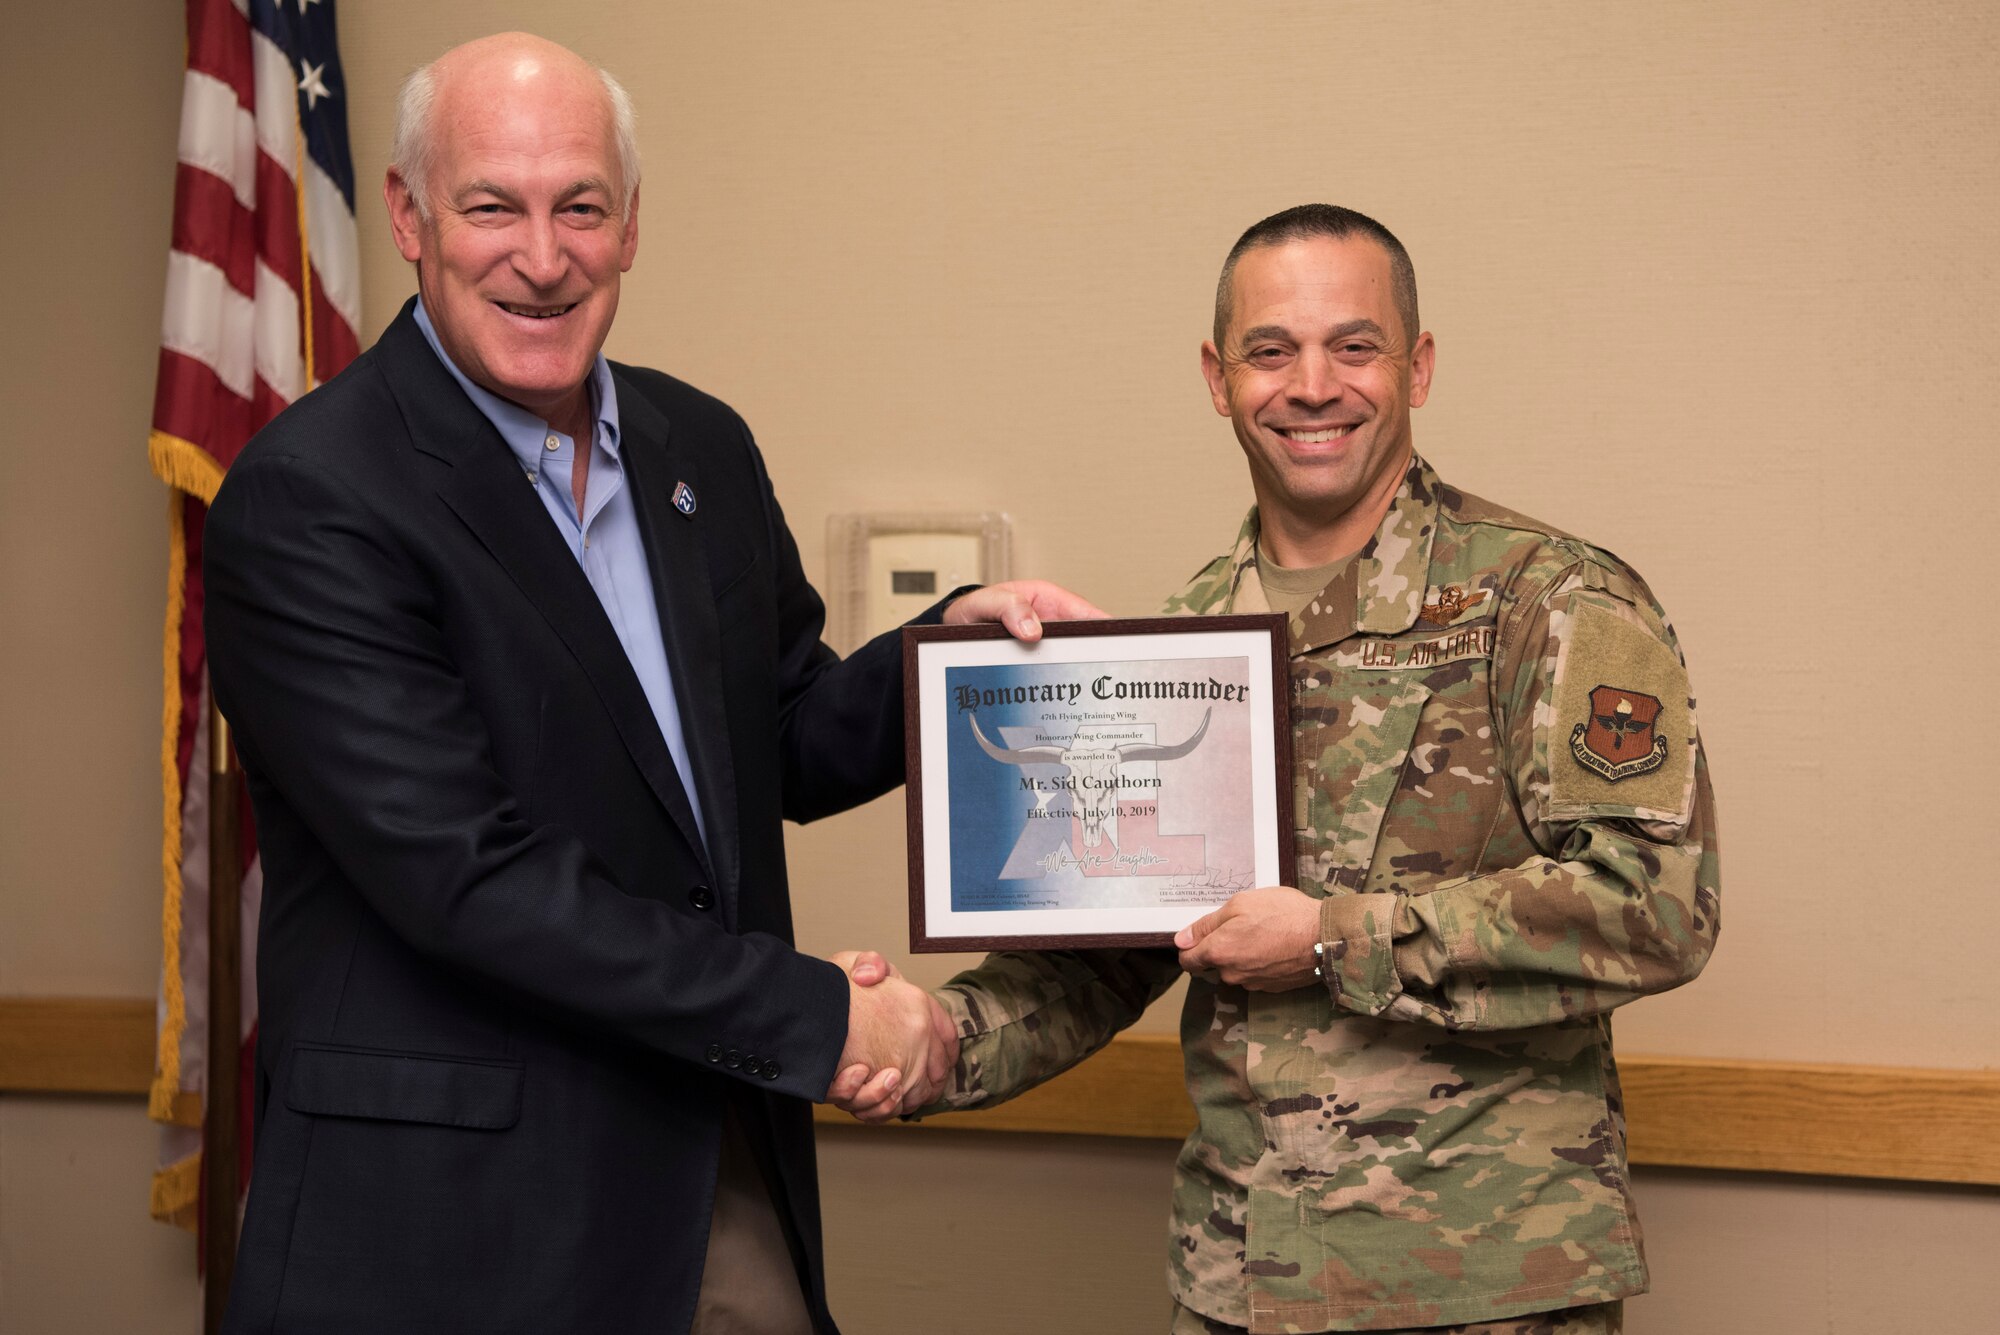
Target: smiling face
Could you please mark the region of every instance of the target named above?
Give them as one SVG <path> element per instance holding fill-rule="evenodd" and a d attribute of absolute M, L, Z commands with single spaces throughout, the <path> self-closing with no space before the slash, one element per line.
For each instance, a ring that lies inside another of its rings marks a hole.
<path fill-rule="evenodd" d="M 492 42 L 461 48 L 436 63 L 437 96 L 431 112 L 428 218 L 393 168 L 384 187 L 398 248 L 416 266 L 423 303 L 444 348 L 468 379 L 568 430 L 588 417 L 587 378 L 616 314 L 621 280 L 637 252 L 637 197 L 627 202 L 620 174 L 609 97 L 592 70 L 560 47 Z"/>
<path fill-rule="evenodd" d="M 1375 530 L 1401 482 L 1412 452 L 1410 410 L 1426 401 L 1435 351 L 1429 334 L 1411 338 L 1396 312 L 1389 254 L 1371 238 L 1316 236 L 1245 251 L 1233 270 L 1233 308 L 1221 345 L 1203 343 L 1202 365 L 1217 413 L 1229 417 L 1249 463 L 1266 545 L 1283 566 L 1306 567 L 1336 560 L 1357 550 Z"/>

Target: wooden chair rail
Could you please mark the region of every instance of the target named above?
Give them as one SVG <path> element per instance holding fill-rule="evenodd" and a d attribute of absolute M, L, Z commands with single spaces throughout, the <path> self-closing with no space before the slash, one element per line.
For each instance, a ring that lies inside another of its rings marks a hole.
<path fill-rule="evenodd" d="M 1627 1112 L 1630 1158 L 1634 1164 L 1973 1184 L 2000 1185 L 2000 1072 L 1627 1055 L 1619 1059 Z M 1181 1139 L 1193 1126 L 1193 1112 L 1184 1089 L 1177 1040 L 1169 1036 L 1127 1035 L 1069 1073 L 994 1109 L 927 1119 L 915 1128 L 1088 1134 Z M 833 1125 L 850 1121 L 843 1114 L 819 1105 L 816 1120 Z"/>
<path fill-rule="evenodd" d="M 1634 1056 L 1620 1058 L 1634 1164 L 2000 1185 L 2000 1072 Z M 901 1129 L 920 1134 L 933 1128 L 1179 1139 L 1193 1126 L 1193 1115 L 1183 1086 L 1177 1040 L 1169 1036 L 1126 1035 L 1080 1067 L 1019 1098 L 991 1110 L 932 1119 Z M 0 998 L 0 1093 L 144 1095 L 151 1076 L 154 1012 L 151 1001 L 118 999 Z M 814 1116 L 828 1125 L 853 1125 L 845 1116 L 821 1105 Z"/>
<path fill-rule="evenodd" d="M 153 1070 L 155 1035 L 155 1006 L 151 1000 L 76 998 L 0 998 L 0 1094 L 38 1093 L 147 1095 Z"/>

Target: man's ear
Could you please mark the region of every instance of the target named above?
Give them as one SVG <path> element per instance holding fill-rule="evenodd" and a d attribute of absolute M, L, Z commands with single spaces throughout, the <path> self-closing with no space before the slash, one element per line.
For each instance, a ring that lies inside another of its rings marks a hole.
<path fill-rule="evenodd" d="M 392 167 L 385 176 L 383 192 L 396 247 L 406 262 L 417 263 L 422 251 L 421 236 L 423 224 L 413 193 L 400 174 Z"/>
<path fill-rule="evenodd" d="M 1412 354 L 1412 369 L 1409 402 L 1410 408 L 1421 407 L 1426 401 L 1434 372 L 1435 354 L 1435 342 L 1429 331 L 1420 335 Z"/>
<path fill-rule="evenodd" d="M 1231 413 L 1226 380 L 1220 355 L 1213 341 L 1204 341 L 1200 350 L 1200 357 L 1202 372 L 1210 390 L 1213 406 L 1219 415 L 1229 417 Z"/>
<path fill-rule="evenodd" d="M 635 186 L 629 199 L 621 244 L 621 272 L 628 272 L 634 263 L 638 241 L 638 223 L 640 196 L 639 188 Z"/>

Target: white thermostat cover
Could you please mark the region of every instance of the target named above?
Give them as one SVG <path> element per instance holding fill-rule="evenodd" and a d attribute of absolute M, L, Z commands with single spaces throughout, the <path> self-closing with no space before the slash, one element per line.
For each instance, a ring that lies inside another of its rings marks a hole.
<path fill-rule="evenodd" d="M 828 517 L 828 642 L 844 655 L 878 634 L 896 628 L 960 585 L 996 583 L 1007 578 L 1010 561 L 1010 520 L 1001 512 L 942 514 L 851 514 Z"/>

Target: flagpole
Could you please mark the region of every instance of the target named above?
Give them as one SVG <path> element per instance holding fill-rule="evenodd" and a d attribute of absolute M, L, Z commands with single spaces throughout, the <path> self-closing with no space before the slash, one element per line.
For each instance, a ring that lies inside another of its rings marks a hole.
<path fill-rule="evenodd" d="M 227 721 L 210 703 L 207 1081 L 204 1109 L 201 1210 L 206 1335 L 220 1331 L 231 1285 L 238 1234 L 240 1183 L 241 940 L 240 773 L 233 754 Z"/>

